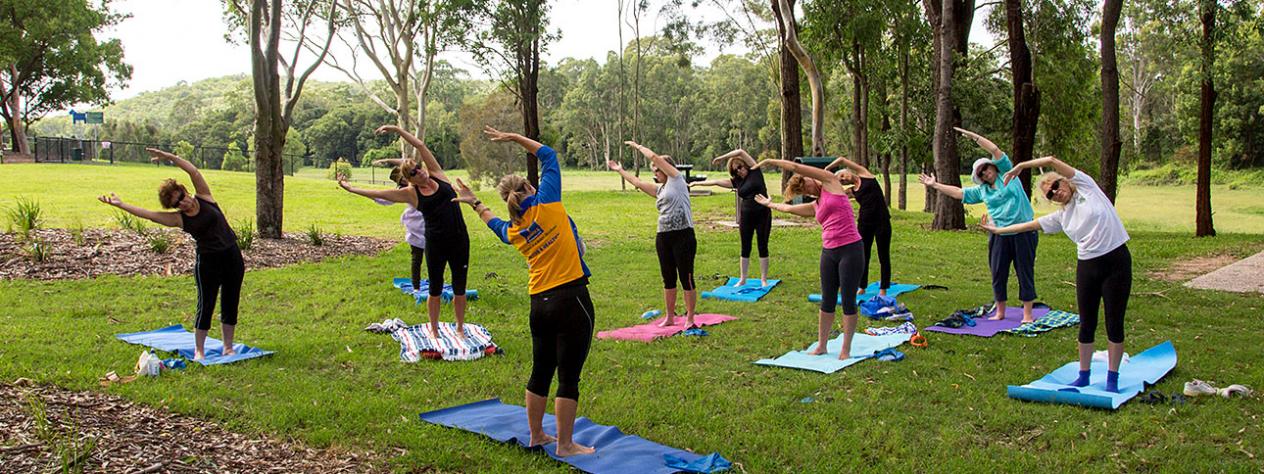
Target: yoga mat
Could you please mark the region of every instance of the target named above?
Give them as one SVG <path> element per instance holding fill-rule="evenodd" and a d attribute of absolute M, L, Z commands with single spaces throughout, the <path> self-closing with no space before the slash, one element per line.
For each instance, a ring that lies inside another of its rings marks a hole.
<path fill-rule="evenodd" d="M 843 360 L 838 359 L 841 350 L 843 335 L 828 341 L 827 354 L 817 355 L 811 355 L 807 353 L 816 348 L 818 343 L 814 342 L 805 351 L 792 351 L 774 359 L 761 359 L 754 364 L 804 369 L 825 373 L 833 373 L 872 357 L 874 353 L 889 348 L 896 347 L 906 342 L 911 338 L 912 334 L 895 334 L 880 336 L 873 336 L 859 332 L 854 335 L 852 343 L 850 358 Z"/>
<path fill-rule="evenodd" d="M 129 343 L 141 345 L 165 352 L 175 352 L 186 359 L 193 360 L 195 345 L 195 335 L 185 330 L 182 326 L 177 324 L 165 328 L 143 332 L 116 334 L 117 338 Z M 251 347 L 238 343 L 232 345 L 237 353 L 226 357 L 222 356 L 223 344 L 220 340 L 208 337 L 205 341 L 204 346 L 205 352 L 203 360 L 195 361 L 205 366 L 231 363 L 273 354 L 273 352 Z"/>
<path fill-rule="evenodd" d="M 415 303 L 418 304 L 425 302 L 428 297 L 428 292 L 429 284 L 427 279 L 421 279 L 419 282 L 419 288 L 414 291 L 410 278 L 395 278 L 392 282 L 393 286 L 405 293 L 415 298 Z M 445 284 L 440 297 L 442 302 L 449 302 L 455 297 L 450 284 Z M 468 301 L 473 301 L 478 300 L 478 290 L 466 289 L 466 296 Z"/>
<path fill-rule="evenodd" d="M 1074 387 L 1067 385 L 1078 378 L 1079 362 L 1070 362 L 1038 380 L 1022 386 L 1009 385 L 1006 392 L 1010 398 L 1040 402 L 1077 405 L 1088 407 L 1116 410 L 1124 403 L 1142 392 L 1147 384 L 1154 384 L 1170 372 L 1177 365 L 1177 355 L 1171 341 L 1166 341 L 1130 358 L 1128 362 L 1121 364 L 1118 385 L 1119 393 L 1105 392 L 1105 383 L 1108 367 L 1106 362 L 1094 360 L 1091 365 L 1090 385 L 1086 387 Z"/>
<path fill-rule="evenodd" d="M 894 298 L 901 294 L 911 292 L 920 288 L 920 285 L 892 283 L 887 294 L 888 297 Z M 866 287 L 864 293 L 857 295 L 857 303 L 862 302 L 879 295 L 880 289 L 880 282 L 873 282 Z M 822 298 L 821 294 L 814 293 L 807 296 L 809 302 L 820 303 Z M 842 296 L 840 293 L 837 304 L 842 305 Z"/>
<path fill-rule="evenodd" d="M 983 317 L 974 319 L 976 326 L 964 326 L 960 328 L 951 328 L 939 326 L 928 326 L 922 329 L 928 331 L 959 335 L 971 335 L 985 337 L 991 337 L 1000 332 L 1020 327 L 1023 316 L 1023 307 L 1006 307 L 1006 316 L 1005 320 L 992 321 L 985 319 L 996 313 L 994 308 Z M 1050 312 L 1050 307 L 1042 304 L 1036 304 L 1033 308 L 1033 317 L 1038 320 Z"/>
<path fill-rule="evenodd" d="M 682 315 L 677 315 L 674 325 L 666 327 L 658 327 L 659 322 L 665 321 L 665 317 L 657 319 L 651 323 L 607 331 L 598 332 L 597 338 L 602 339 L 629 340 L 645 342 L 650 342 L 656 338 L 669 337 L 684 331 L 686 327 L 686 318 Z M 716 325 L 728 321 L 738 319 L 732 316 L 708 313 L 695 315 L 695 324 L 700 326 Z"/>
<path fill-rule="evenodd" d="M 595 448 L 597 452 L 587 455 L 556 457 L 556 442 L 543 445 L 542 449 L 549 457 L 590 473 L 634 473 L 638 474 L 675 473 L 679 470 L 667 466 L 666 455 L 692 463 L 704 458 L 704 456 L 658 444 L 633 435 L 624 434 L 617 427 L 599 425 L 584 417 L 578 417 L 575 422 L 573 440 L 579 444 Z M 502 443 L 513 443 L 526 448 L 530 438 L 525 407 L 504 404 L 498 398 L 481 401 L 419 414 L 421 421 L 484 435 Z M 556 434 L 556 418 L 546 413 L 542 419 L 545 433 Z"/>
<path fill-rule="evenodd" d="M 711 291 L 706 291 L 702 292 L 702 297 L 705 298 L 729 301 L 750 302 L 756 302 L 771 291 L 775 287 L 779 284 L 781 280 L 768 280 L 768 286 L 761 286 L 761 281 L 758 279 L 748 279 L 745 285 L 739 287 L 735 286 L 739 279 L 735 277 L 730 277 L 726 284 Z"/>

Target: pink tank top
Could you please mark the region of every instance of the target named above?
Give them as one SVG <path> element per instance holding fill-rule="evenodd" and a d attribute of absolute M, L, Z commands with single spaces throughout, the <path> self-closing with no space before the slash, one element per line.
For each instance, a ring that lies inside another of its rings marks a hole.
<path fill-rule="evenodd" d="M 861 240 L 861 236 L 858 232 L 852 206 L 849 199 L 846 195 L 833 194 L 822 189 L 820 197 L 816 202 L 815 216 L 822 229 L 822 244 L 825 249 L 837 248 Z"/>

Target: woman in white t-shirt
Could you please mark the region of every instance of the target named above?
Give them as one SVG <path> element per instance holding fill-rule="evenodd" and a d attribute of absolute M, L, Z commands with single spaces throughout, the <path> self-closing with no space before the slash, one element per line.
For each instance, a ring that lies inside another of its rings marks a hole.
<path fill-rule="evenodd" d="M 998 228 L 985 221 L 982 227 L 992 233 L 1003 234 L 1041 229 L 1046 233 L 1063 232 L 1076 243 L 1078 260 L 1076 273 L 1077 301 L 1081 319 L 1079 337 L 1079 377 L 1071 386 L 1088 386 L 1099 305 L 1104 306 L 1109 358 L 1106 391 L 1118 392 L 1118 371 L 1124 348 L 1124 319 L 1132 282 L 1132 259 L 1126 243 L 1129 239 L 1113 204 L 1090 176 L 1053 157 L 1046 157 L 1018 164 L 1004 176 L 1005 183 L 1014 178 L 1025 168 L 1052 167 L 1054 172 L 1043 175 L 1039 187 L 1044 197 L 1062 206 L 1059 210 L 1032 221 Z"/>

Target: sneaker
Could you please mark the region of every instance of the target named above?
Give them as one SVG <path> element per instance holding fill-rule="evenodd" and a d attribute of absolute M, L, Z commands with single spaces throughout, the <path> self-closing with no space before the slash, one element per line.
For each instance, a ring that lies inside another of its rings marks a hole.
<path fill-rule="evenodd" d="M 1243 398 L 1249 398 L 1254 392 L 1248 387 L 1238 384 L 1234 384 L 1216 391 L 1216 393 L 1225 398 L 1232 398 L 1236 397 Z"/>
<path fill-rule="evenodd" d="M 1196 379 L 1185 383 L 1184 386 L 1183 394 L 1190 397 L 1208 395 L 1213 395 L 1218 393 L 1217 389 L 1206 382 Z"/>

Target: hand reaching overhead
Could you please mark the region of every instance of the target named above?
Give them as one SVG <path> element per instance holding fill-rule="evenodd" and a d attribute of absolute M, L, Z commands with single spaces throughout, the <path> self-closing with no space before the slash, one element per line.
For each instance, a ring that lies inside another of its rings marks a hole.
<path fill-rule="evenodd" d="M 487 137 L 490 140 L 494 142 L 505 142 L 512 141 L 515 134 L 506 132 L 502 132 L 492 127 L 485 125 L 483 132 Z"/>

